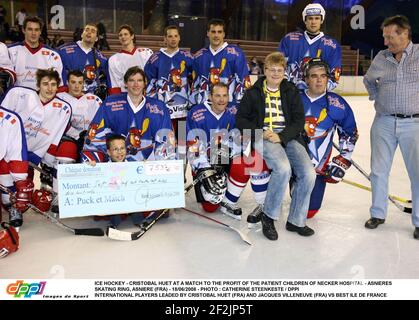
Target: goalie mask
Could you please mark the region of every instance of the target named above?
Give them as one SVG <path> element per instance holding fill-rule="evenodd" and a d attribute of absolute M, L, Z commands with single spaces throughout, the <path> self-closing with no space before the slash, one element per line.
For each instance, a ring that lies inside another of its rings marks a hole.
<path fill-rule="evenodd" d="M 3 258 L 12 253 L 18 250 L 19 242 L 19 238 L 18 234 L 15 229 L 7 223 L 6 222 L 2 222 L 1 224 L 2 230 L 0 230 L 0 258 Z"/>
<path fill-rule="evenodd" d="M 201 185 L 200 190 L 205 201 L 209 202 L 213 204 L 219 204 L 224 197 L 225 193 L 227 189 L 227 179 L 225 173 L 215 173 L 208 178 L 203 181 Z"/>

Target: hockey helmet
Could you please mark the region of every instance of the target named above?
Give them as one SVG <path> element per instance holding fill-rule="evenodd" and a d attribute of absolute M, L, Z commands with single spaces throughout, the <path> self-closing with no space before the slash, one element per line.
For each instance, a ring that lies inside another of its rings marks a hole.
<path fill-rule="evenodd" d="M 6 222 L 2 222 L 1 224 L 2 230 L 0 230 L 0 258 L 3 258 L 12 253 L 18 250 L 19 244 L 19 237 L 17 232 L 15 228 L 11 226 L 7 223 Z"/>
<path fill-rule="evenodd" d="M 305 22 L 306 18 L 306 16 L 315 16 L 319 15 L 322 17 L 322 21 L 326 20 L 325 19 L 325 11 L 322 5 L 318 3 L 311 3 L 313 4 L 308 4 L 304 9 L 302 13 L 303 22 Z"/>
<path fill-rule="evenodd" d="M 331 76 L 329 65 L 323 60 L 320 58 L 312 58 L 304 62 L 302 68 L 304 78 L 305 80 L 308 76 L 309 70 L 314 67 L 323 67 L 325 70 L 328 78 L 332 77 Z"/>

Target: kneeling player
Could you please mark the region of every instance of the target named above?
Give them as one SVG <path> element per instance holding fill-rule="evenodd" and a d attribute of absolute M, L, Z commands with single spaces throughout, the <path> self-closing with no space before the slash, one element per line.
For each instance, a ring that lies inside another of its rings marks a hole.
<path fill-rule="evenodd" d="M 211 88 L 209 101 L 195 106 L 189 111 L 187 119 L 187 132 L 188 158 L 190 162 L 194 179 L 198 180 L 195 189 L 197 201 L 201 203 L 204 210 L 208 212 L 213 212 L 221 206 L 220 211 L 236 219 L 241 219 L 242 210 L 237 205 L 238 200 L 250 177 L 252 181 L 252 187 L 258 205 L 254 211 L 256 217 L 258 212 L 262 212 L 262 208 L 269 179 L 269 173 L 265 165 L 256 172 L 248 174 L 249 167 L 243 159 L 233 161 L 233 157 L 240 155 L 241 148 L 241 136 L 235 125 L 235 115 L 237 111 L 236 105 L 228 102 L 228 86 L 223 83 L 218 83 Z"/>
<path fill-rule="evenodd" d="M 55 164 L 58 146 L 63 135 L 70 122 L 71 114 L 71 105 L 55 96 L 60 82 L 60 78 L 57 71 L 50 69 L 47 70 L 39 69 L 36 73 L 37 86 L 39 91 L 17 86 L 10 89 L 2 102 L 2 106 L 7 108 L 17 113 L 22 120 L 25 132 L 28 154 L 28 160 L 36 165 L 42 161 L 51 167 Z"/>
<path fill-rule="evenodd" d="M 351 165 L 351 156 L 358 138 L 357 128 L 352 109 L 342 97 L 334 93 L 326 91 L 328 80 L 330 76 L 329 66 L 319 58 L 313 58 L 307 64 L 304 70 L 304 77 L 308 87 L 301 95 L 302 101 L 304 106 L 306 122 L 305 129 L 309 142 L 308 147 L 311 160 L 316 169 L 317 175 L 315 186 L 311 195 L 308 216 L 310 219 L 317 213 L 321 206 L 326 186 L 326 182 L 331 183 L 337 183 L 341 181 L 346 171 Z M 336 127 L 339 137 L 339 148 L 340 154 L 336 156 L 329 162 L 333 148 L 333 136 Z"/>
<path fill-rule="evenodd" d="M 124 78 L 125 84 L 127 88 L 127 92 L 119 95 L 109 95 L 99 108 L 89 127 L 86 137 L 82 153 L 82 161 L 103 161 L 108 158 L 106 154 L 106 136 L 112 133 L 126 136 L 127 161 L 175 159 L 175 141 L 168 109 L 163 102 L 155 99 L 143 96 L 145 85 L 145 76 L 144 71 L 137 67 L 131 67 L 126 72 Z"/>
<path fill-rule="evenodd" d="M 22 122 L 19 116 L 15 113 L 7 109 L 0 107 L 0 182 L 1 186 L 6 188 L 15 193 L 14 197 L 10 197 L 6 190 L 0 192 L 0 204 L 2 203 L 7 211 L 9 211 L 9 221 L 10 225 L 17 228 L 23 224 L 22 213 L 26 211 L 31 201 L 34 184 L 30 179 L 27 179 L 28 173 L 27 148 L 25 135 Z M 0 205 L 0 222 L 1 220 L 1 207 Z"/>

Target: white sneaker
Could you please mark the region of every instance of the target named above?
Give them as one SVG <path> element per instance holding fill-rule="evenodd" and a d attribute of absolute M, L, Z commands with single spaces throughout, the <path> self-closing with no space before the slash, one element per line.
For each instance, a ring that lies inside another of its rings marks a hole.
<path fill-rule="evenodd" d="M 230 203 L 222 201 L 220 204 L 220 211 L 225 214 L 235 219 L 240 220 L 241 220 L 242 210 L 240 207 L 238 207 L 236 203 Z"/>

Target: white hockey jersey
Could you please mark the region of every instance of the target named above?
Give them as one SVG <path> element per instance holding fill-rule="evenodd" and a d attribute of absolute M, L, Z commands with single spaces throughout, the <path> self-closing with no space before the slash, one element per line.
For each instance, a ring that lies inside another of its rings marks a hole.
<path fill-rule="evenodd" d="M 27 158 L 27 148 L 25 135 L 22 122 L 19 116 L 10 110 L 0 107 L 0 181 L 3 185 L 10 186 L 12 185 L 13 181 L 26 179 L 28 167 Z M 12 177 L 11 181 L 4 181 L 10 174 Z"/>
<path fill-rule="evenodd" d="M 71 125 L 66 134 L 68 136 L 74 139 L 79 139 L 79 135 L 82 131 L 87 130 L 89 126 L 97 111 L 102 103 L 102 100 L 94 94 L 88 93 L 85 94 L 79 98 L 77 98 L 65 92 L 57 93 L 57 97 L 58 97 L 67 102 L 71 105 L 72 110 Z"/>
<path fill-rule="evenodd" d="M 132 52 L 121 50 L 120 52 L 113 55 L 109 58 L 108 64 L 109 74 L 111 85 L 110 94 L 117 94 L 127 91 L 124 84 L 124 74 L 130 67 L 137 66 L 143 70 L 146 63 L 150 57 L 153 53 L 152 49 L 146 48 L 134 48 Z"/>
<path fill-rule="evenodd" d="M 16 80 L 16 74 L 15 74 L 13 66 L 9 56 L 9 53 L 7 47 L 4 43 L 0 42 L 0 71 L 2 70 L 6 70 L 11 74 L 13 78 L 13 82 L 17 81 Z"/>
<path fill-rule="evenodd" d="M 9 90 L 2 103 L 2 106 L 15 112 L 21 117 L 24 127 L 28 150 L 28 160 L 38 165 L 41 160 L 52 167 L 55 158 L 56 149 L 65 131 L 69 125 L 72 111 L 69 103 L 57 97 L 55 97 L 45 104 L 42 103 L 36 91 L 28 88 L 20 87 L 14 87 Z"/>
<path fill-rule="evenodd" d="M 13 66 L 13 70 L 16 74 L 17 79 L 15 85 L 22 86 L 34 89 L 37 89 L 36 84 L 36 71 L 39 69 L 47 69 L 52 68 L 58 72 L 61 76 L 63 68 L 62 60 L 58 53 L 54 50 L 43 44 L 41 44 L 35 49 L 29 47 L 25 42 L 13 43 L 8 47 L 9 55 Z"/>

